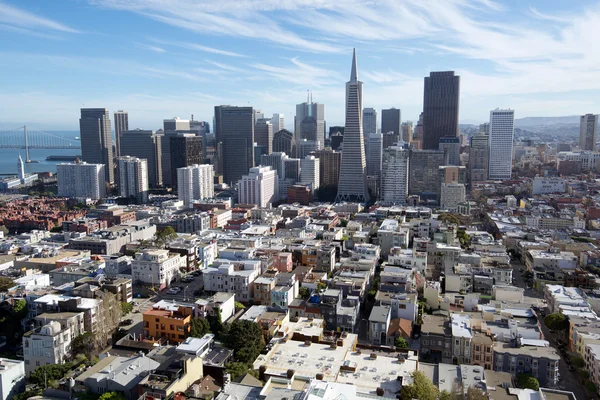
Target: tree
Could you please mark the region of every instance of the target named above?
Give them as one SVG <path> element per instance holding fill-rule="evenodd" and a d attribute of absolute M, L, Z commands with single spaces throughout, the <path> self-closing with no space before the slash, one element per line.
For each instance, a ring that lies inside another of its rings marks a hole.
<path fill-rule="evenodd" d="M 0 232 L 2 232 L 3 233 L 5 237 L 9 234 L 9 229 L 4 225 L 0 225 Z"/>
<path fill-rule="evenodd" d="M 402 337 L 396 337 L 395 342 L 394 340 L 395 347 L 402 349 L 408 349 L 409 345 L 406 339 Z"/>
<path fill-rule="evenodd" d="M 165 243 L 172 240 L 176 239 L 178 237 L 176 232 L 175 231 L 171 226 L 167 226 L 167 227 L 157 231 L 155 235 L 157 241 L 164 244 Z"/>
<path fill-rule="evenodd" d="M 571 358 L 571 362 L 573 366 L 579 369 L 584 368 L 585 366 L 585 362 L 583 358 L 576 356 L 575 356 Z"/>
<path fill-rule="evenodd" d="M 323 282 L 318 282 L 317 284 L 317 288 L 319 291 L 323 290 L 327 288 L 327 284 Z"/>
<path fill-rule="evenodd" d="M 236 301 L 234 303 L 234 308 L 237 310 L 243 309 L 247 308 L 241 303 Z"/>
<path fill-rule="evenodd" d="M 106 392 L 99 397 L 98 400 L 126 400 L 126 399 L 121 393 L 113 392 Z"/>
<path fill-rule="evenodd" d="M 568 329 L 568 322 L 566 316 L 563 314 L 557 313 L 553 313 L 545 317 L 544 322 L 547 327 L 552 330 L 560 331 Z"/>
<path fill-rule="evenodd" d="M 517 387 L 525 389 L 531 389 L 537 391 L 539 390 L 539 381 L 535 378 L 529 374 L 527 374 L 521 373 L 523 374 L 518 374 L 517 379 Z"/>
<path fill-rule="evenodd" d="M 299 296 L 304 299 L 308 299 L 310 296 L 310 290 L 306 287 L 300 287 L 299 290 Z"/>
<path fill-rule="evenodd" d="M 29 378 L 29 381 L 34 384 L 40 385 L 44 387 L 46 386 L 48 382 L 55 380 L 59 380 L 63 378 L 67 372 L 71 369 L 72 365 L 71 363 L 66 363 L 64 364 L 50 364 L 41 366 L 36 368 L 31 374 Z"/>
<path fill-rule="evenodd" d="M 210 326 L 208 321 L 204 318 L 192 318 L 190 322 L 190 327 L 189 336 L 194 337 L 201 338 L 206 334 L 210 332 Z"/>
<path fill-rule="evenodd" d="M 231 362 L 226 365 L 226 371 L 231 375 L 231 379 L 234 380 L 245 375 L 249 370 L 248 364 L 241 362 Z"/>
<path fill-rule="evenodd" d="M 71 354 L 74 355 L 81 354 L 85 355 L 87 359 L 91 359 L 97 355 L 97 348 L 94 337 L 91 332 L 86 332 L 74 338 L 71 344 Z"/>
<path fill-rule="evenodd" d="M 218 337 L 222 334 L 223 334 L 225 330 L 225 326 L 222 321 L 221 312 L 220 308 L 216 308 L 215 311 L 214 315 L 210 315 L 206 318 L 210 326 L 210 331 Z"/>
<path fill-rule="evenodd" d="M 473 386 L 469 386 L 467 390 L 466 400 L 487 400 L 487 396 L 484 394 L 482 390 Z"/>
<path fill-rule="evenodd" d="M 224 339 L 225 344 L 230 348 L 234 350 L 234 356 L 237 361 L 247 363 L 253 363 L 265 346 L 265 343 L 261 328 L 257 323 L 245 320 L 243 321 L 236 321 L 229 325 L 229 329 Z"/>
<path fill-rule="evenodd" d="M 425 400 L 437 400 L 439 392 L 437 387 L 426 377 L 424 373 L 420 371 L 417 371 L 412 374 L 413 380 L 412 384 L 403 386 L 401 392 L 401 400 L 410 400 L 414 399 Z"/>
<path fill-rule="evenodd" d="M 133 310 L 133 305 L 130 303 L 126 302 L 122 302 L 121 304 L 122 314 L 124 316 L 132 312 Z"/>
<path fill-rule="evenodd" d="M 584 382 L 584 385 L 586 389 L 589 393 L 591 393 L 595 394 L 597 391 L 596 385 L 592 382 L 588 380 Z"/>
<path fill-rule="evenodd" d="M 15 285 L 14 281 L 12 279 L 5 277 L 0 277 L 0 292 L 4 292 Z"/>

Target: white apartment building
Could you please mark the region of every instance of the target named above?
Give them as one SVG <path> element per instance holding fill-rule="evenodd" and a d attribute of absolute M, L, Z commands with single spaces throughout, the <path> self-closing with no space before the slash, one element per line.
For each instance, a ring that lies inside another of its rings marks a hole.
<path fill-rule="evenodd" d="M 397 247 L 407 248 L 409 243 L 409 238 L 410 234 L 409 229 L 400 226 L 399 221 L 394 219 L 385 219 L 381 224 L 377 232 L 378 242 L 381 249 L 381 253 L 383 257 L 387 258 L 392 248 Z"/>
<path fill-rule="evenodd" d="M 556 270 L 561 269 L 575 269 L 578 264 L 578 259 L 573 252 L 567 252 L 559 251 L 554 248 L 547 250 L 541 250 L 531 249 L 527 251 L 525 262 L 528 268 L 531 269 L 539 268 Z"/>
<path fill-rule="evenodd" d="M 153 285 L 162 289 L 170 285 L 173 280 L 179 277 L 180 273 L 180 268 L 186 266 L 186 258 L 176 253 L 171 253 L 165 249 L 152 249 L 137 253 L 131 263 L 132 269 L 132 278 L 133 282 L 140 282 Z"/>
<path fill-rule="evenodd" d="M 566 190 L 566 184 L 564 179 L 553 177 L 534 177 L 532 184 L 532 194 L 536 195 L 541 194 L 560 193 L 564 193 Z"/>
<path fill-rule="evenodd" d="M 514 127 L 514 110 L 495 109 L 490 112 L 489 135 L 489 180 L 511 180 L 513 153 Z"/>
<path fill-rule="evenodd" d="M 598 139 L 598 122 L 600 115 L 587 114 L 580 117 L 580 127 L 579 146 L 581 150 L 596 151 L 596 143 Z"/>
<path fill-rule="evenodd" d="M 178 199 L 183 201 L 185 206 L 190 207 L 195 200 L 200 200 L 212 198 L 214 197 L 214 170 L 213 165 L 203 164 L 201 165 L 195 164 L 193 165 L 177 169 L 177 179 Z"/>
<path fill-rule="evenodd" d="M 28 377 L 38 366 L 65 363 L 70 356 L 70 347 L 72 339 L 71 327 L 67 326 L 62 327 L 60 322 L 51 320 L 48 324 L 27 333 L 23 337 L 23 351 L 25 363 L 25 371 Z"/>
<path fill-rule="evenodd" d="M 408 192 L 409 151 L 406 145 L 400 143 L 397 145 L 386 148 L 383 152 L 382 171 L 382 176 L 381 200 L 383 204 L 400 205 L 405 205 Z"/>
<path fill-rule="evenodd" d="M 451 318 L 452 340 L 452 357 L 460 364 L 471 364 L 472 354 L 472 342 L 473 336 L 470 324 L 470 318 L 468 315 L 456 314 L 452 314 Z"/>
<path fill-rule="evenodd" d="M 440 208 L 449 210 L 453 211 L 457 209 L 459 203 L 462 203 L 466 201 L 466 190 L 464 184 L 456 183 L 442 183 L 441 185 Z"/>
<path fill-rule="evenodd" d="M 309 155 L 304 158 L 300 160 L 301 167 L 300 176 L 300 183 L 310 186 L 312 192 L 319 188 L 320 184 L 320 168 L 319 159 L 313 156 Z"/>
<path fill-rule="evenodd" d="M 277 201 L 278 197 L 278 184 L 277 173 L 270 167 L 261 166 L 250 168 L 248 175 L 243 175 L 238 184 L 238 190 L 239 202 L 243 204 L 255 204 L 263 208 Z"/>
<path fill-rule="evenodd" d="M 203 276 L 204 290 L 208 292 L 221 292 L 234 293 L 236 301 L 247 302 L 253 298 L 254 288 L 254 280 L 261 274 L 261 264 L 260 260 L 241 260 L 237 261 L 222 259 L 218 259 L 213 262 L 213 266 L 203 271 Z"/>
<path fill-rule="evenodd" d="M 24 361 L 10 359 L 4 358 L 0 358 L 0 400 L 8 400 L 21 393 L 25 392 L 25 374 Z"/>
<path fill-rule="evenodd" d="M 119 196 L 128 198 L 131 197 L 135 198 L 138 203 L 146 203 L 148 199 L 148 164 L 146 159 L 142 159 L 130 156 L 118 157 L 119 189 Z"/>
<path fill-rule="evenodd" d="M 96 200 L 106 197 L 105 174 L 105 164 L 88 164 L 84 162 L 78 162 L 76 163 L 62 163 L 57 165 L 58 196 L 77 198 L 88 198 Z"/>

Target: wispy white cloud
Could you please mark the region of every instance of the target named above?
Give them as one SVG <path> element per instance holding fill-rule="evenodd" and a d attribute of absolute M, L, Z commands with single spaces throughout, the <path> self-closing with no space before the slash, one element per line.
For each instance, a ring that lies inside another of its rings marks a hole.
<path fill-rule="evenodd" d="M 64 33 L 79 33 L 79 31 L 64 24 L 23 10 L 9 5 L 2 2 L 0 2 L 0 23 L 8 27 L 12 27 L 14 31 L 32 34 L 47 32 Z"/>
<path fill-rule="evenodd" d="M 160 39 L 154 38 L 150 38 L 150 40 L 156 43 L 168 46 L 172 46 L 205 52 L 210 53 L 228 56 L 235 57 L 246 57 L 245 55 L 238 53 L 221 49 L 216 48 L 203 45 L 195 43 L 187 42 L 183 42 L 167 41 Z"/>
<path fill-rule="evenodd" d="M 158 53 L 165 53 L 166 51 L 164 48 L 152 45 L 141 43 L 135 42 L 135 45 L 141 49 L 147 50 Z"/>

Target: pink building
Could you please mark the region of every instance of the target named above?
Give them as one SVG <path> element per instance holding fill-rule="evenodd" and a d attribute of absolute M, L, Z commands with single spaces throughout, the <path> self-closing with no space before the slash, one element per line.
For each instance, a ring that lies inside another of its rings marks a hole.
<path fill-rule="evenodd" d="M 281 252 L 273 256 L 274 258 L 273 267 L 280 272 L 291 272 L 293 268 L 292 254 L 288 252 Z"/>

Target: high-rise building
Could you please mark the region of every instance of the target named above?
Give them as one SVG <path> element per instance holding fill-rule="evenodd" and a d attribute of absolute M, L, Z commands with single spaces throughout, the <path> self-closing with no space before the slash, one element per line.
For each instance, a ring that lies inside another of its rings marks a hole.
<path fill-rule="evenodd" d="M 409 159 L 410 152 L 408 144 L 400 142 L 397 145 L 389 147 L 383 150 L 383 158 L 381 194 L 381 199 L 382 203 L 392 205 L 405 205 L 408 193 Z"/>
<path fill-rule="evenodd" d="M 402 139 L 405 143 L 410 143 L 413 139 L 413 133 L 414 135 L 413 128 L 413 123 L 410 121 L 406 121 L 408 122 L 402 123 L 401 127 L 402 135 L 401 133 Z"/>
<path fill-rule="evenodd" d="M 81 146 L 82 156 L 82 161 L 91 164 L 103 164 L 107 167 L 104 169 L 105 177 L 105 182 L 112 184 L 114 180 L 113 143 L 111 133 L 111 126 L 110 117 L 108 109 L 102 108 L 81 108 L 80 127 Z"/>
<path fill-rule="evenodd" d="M 320 170 L 319 159 L 311 155 L 309 155 L 300 160 L 301 169 L 300 170 L 300 181 L 302 184 L 310 186 L 312 193 L 320 187 Z"/>
<path fill-rule="evenodd" d="M 272 117 L 271 122 L 273 126 L 273 132 L 275 133 L 280 131 L 284 129 L 285 128 L 284 119 L 284 114 L 278 113 L 274 113 Z"/>
<path fill-rule="evenodd" d="M 381 176 L 382 164 L 383 140 L 383 135 L 380 133 L 372 133 L 368 136 L 366 161 L 367 167 L 367 176 L 374 176 L 378 177 L 378 181 Z"/>
<path fill-rule="evenodd" d="M 324 104 L 316 103 L 312 103 L 312 97 L 309 101 L 296 105 L 295 128 L 295 138 L 297 143 L 304 139 L 318 143 L 318 150 L 324 146 L 325 132 L 324 109 Z"/>
<path fill-rule="evenodd" d="M 129 130 L 128 119 L 128 113 L 122 110 L 118 110 L 120 111 L 114 112 L 114 124 L 116 144 L 115 148 L 116 150 L 116 157 L 121 156 L 120 147 L 120 142 L 121 136 L 123 131 Z"/>
<path fill-rule="evenodd" d="M 367 202 L 369 198 L 366 179 L 366 166 L 364 140 L 362 129 L 362 82 L 358 80 L 356 53 L 354 49 L 350 79 L 346 84 L 346 102 L 345 129 L 338 192 L 336 197 L 336 201 L 350 201 Z"/>
<path fill-rule="evenodd" d="M 341 151 L 343 146 L 343 134 L 338 131 L 336 132 L 330 136 L 330 144 L 332 149 L 336 151 Z"/>
<path fill-rule="evenodd" d="M 439 167 L 444 164 L 444 152 L 439 150 L 411 150 L 409 164 L 409 195 L 419 195 L 422 200 L 435 203 L 439 202 Z"/>
<path fill-rule="evenodd" d="M 194 120 L 193 119 L 189 121 L 189 128 L 191 131 L 195 131 L 197 136 L 201 136 L 204 138 L 206 134 L 210 133 L 210 126 L 209 122 L 205 121 L 202 121 Z"/>
<path fill-rule="evenodd" d="M 219 165 L 225 183 L 230 184 L 237 182 L 254 166 L 254 161 L 253 146 L 255 141 L 254 134 L 254 112 L 252 107 L 220 106 L 215 106 L 215 124 L 216 140 L 219 157 Z"/>
<path fill-rule="evenodd" d="M 272 168 L 277 174 L 279 180 L 285 179 L 285 161 L 289 157 L 283 152 L 274 152 L 267 155 L 262 155 L 261 158 L 260 166 L 268 166 Z"/>
<path fill-rule="evenodd" d="M 479 135 L 489 135 L 489 123 L 484 123 L 479 125 Z"/>
<path fill-rule="evenodd" d="M 177 183 L 177 169 L 197 164 L 202 164 L 202 138 L 191 134 L 179 134 L 169 136 L 170 145 L 171 173 L 171 178 L 172 186 L 175 187 Z"/>
<path fill-rule="evenodd" d="M 363 122 L 363 132 L 366 140 L 371 133 L 378 133 L 377 125 L 378 127 L 378 114 L 376 109 L 372 108 L 364 108 L 362 117 L 363 119 L 362 124 Z"/>
<path fill-rule="evenodd" d="M 397 134 L 392 131 L 388 132 L 382 132 L 382 141 L 383 149 L 393 146 L 395 146 L 401 139 L 400 135 Z"/>
<path fill-rule="evenodd" d="M 488 177 L 489 150 L 488 145 L 489 137 L 487 133 L 487 129 L 477 135 L 472 137 L 471 140 L 469 155 L 469 162 L 470 178 L 471 182 L 486 181 Z"/>
<path fill-rule="evenodd" d="M 320 182 L 320 187 L 331 186 L 337 186 L 339 182 L 339 174 L 341 162 L 341 153 L 328 148 L 327 149 L 317 150 L 314 154 L 319 160 Z"/>
<path fill-rule="evenodd" d="M 401 109 L 392 108 L 390 109 L 383 109 L 381 113 L 381 133 L 384 134 L 389 132 L 393 132 L 399 138 L 401 134 Z M 398 142 L 397 141 L 389 145 L 391 146 L 394 145 Z M 409 141 L 404 141 L 407 143 Z"/>
<path fill-rule="evenodd" d="M 446 209 L 450 211 L 454 211 L 458 208 L 458 204 L 465 202 L 466 198 L 466 192 L 465 185 L 461 183 L 442 183 L 441 185 L 440 206 L 442 209 Z"/>
<path fill-rule="evenodd" d="M 294 180 L 295 183 L 300 181 L 300 172 L 301 170 L 300 159 L 296 158 L 289 158 L 284 161 L 285 167 L 285 178 Z"/>
<path fill-rule="evenodd" d="M 101 199 L 106 197 L 106 188 L 105 181 L 106 177 L 104 164 L 90 164 L 83 162 L 76 162 L 74 163 L 61 163 L 56 166 L 57 174 L 58 192 L 58 196 L 74 198 L 89 198 L 95 200 Z"/>
<path fill-rule="evenodd" d="M 155 188 L 162 186 L 163 182 L 162 177 L 162 168 L 161 143 L 164 136 L 160 135 L 156 135 L 154 131 L 150 130 L 143 130 L 137 129 L 135 130 L 126 130 L 121 133 L 120 147 L 122 156 L 132 156 L 147 160 L 148 180 L 150 187 Z"/>
<path fill-rule="evenodd" d="M 117 159 L 118 164 L 119 182 L 119 193 L 120 197 L 130 198 L 134 198 L 138 204 L 142 204 L 148 202 L 148 164 L 146 159 L 142 159 L 130 156 L 122 156 Z"/>
<path fill-rule="evenodd" d="M 439 143 L 439 150 L 443 151 L 445 155 L 445 159 L 444 163 L 447 165 L 455 165 L 455 166 L 460 164 L 460 147 L 461 149 L 460 141 L 458 137 L 450 138 L 452 137 L 441 137 Z"/>
<path fill-rule="evenodd" d="M 414 133 L 413 139 L 411 142 L 411 147 L 415 149 L 423 149 L 423 113 L 420 113 L 419 119 L 415 128 Z"/>
<path fill-rule="evenodd" d="M 596 145 L 598 138 L 598 125 L 599 115 L 589 114 L 580 116 L 580 127 L 579 146 L 581 150 L 596 151 Z"/>
<path fill-rule="evenodd" d="M 428 150 L 438 149 L 440 138 L 445 137 L 457 137 L 459 132 L 458 124 L 459 118 L 460 76 L 455 76 L 454 71 L 446 71 L 442 72 L 431 72 L 429 77 L 424 78 L 423 128 L 423 143 L 422 148 Z"/>
<path fill-rule="evenodd" d="M 323 147 L 318 142 L 304 139 L 296 142 L 296 156 L 299 158 L 303 158 L 312 153 Z"/>
<path fill-rule="evenodd" d="M 177 181 L 178 199 L 183 201 L 185 206 L 189 207 L 194 201 L 199 200 L 208 199 L 214 197 L 214 169 L 212 165 L 204 164 L 203 165 L 195 164 L 177 169 Z"/>
<path fill-rule="evenodd" d="M 276 172 L 269 167 L 264 167 L 252 167 L 247 175 L 243 175 L 238 184 L 238 191 L 239 203 L 246 204 L 255 204 L 261 207 L 265 207 L 277 201 L 278 197 L 278 181 Z"/>
<path fill-rule="evenodd" d="M 286 129 L 278 130 L 273 136 L 272 152 L 283 152 L 290 157 L 295 156 L 295 147 L 294 134 Z"/>
<path fill-rule="evenodd" d="M 255 143 L 259 146 L 264 146 L 266 150 L 266 154 L 271 154 L 273 150 L 272 151 L 273 137 L 273 126 L 270 119 L 261 118 L 256 120 L 255 127 Z"/>
<path fill-rule="evenodd" d="M 488 171 L 489 179 L 494 180 L 511 180 L 513 153 L 514 129 L 514 110 L 508 110 L 497 109 L 490 112 L 489 135 L 489 164 Z"/>
<path fill-rule="evenodd" d="M 190 121 L 188 120 L 182 119 L 178 117 L 175 117 L 171 119 L 163 119 L 163 129 L 165 133 L 179 131 L 186 131 L 184 132 L 190 131 Z"/>
<path fill-rule="evenodd" d="M 255 121 L 259 119 L 264 119 L 264 113 L 263 111 L 259 109 L 255 109 L 254 112 L 255 117 Z"/>

